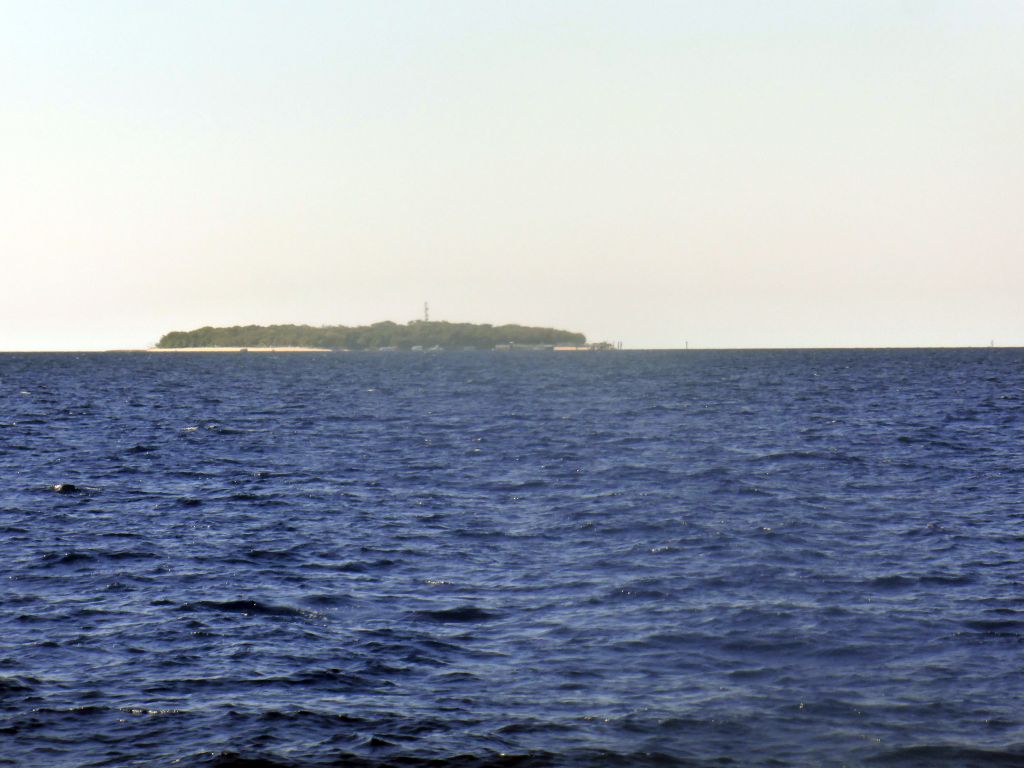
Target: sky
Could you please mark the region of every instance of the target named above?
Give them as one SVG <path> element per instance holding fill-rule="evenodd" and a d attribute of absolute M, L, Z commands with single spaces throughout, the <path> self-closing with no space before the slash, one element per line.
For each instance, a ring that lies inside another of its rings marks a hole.
<path fill-rule="evenodd" d="M 0 0 L 0 350 L 145 348 L 169 330 L 254 323 L 359 324 L 417 319 L 429 300 L 432 320 L 556 326 L 640 348 L 1024 345 L 1024 3 L 1014 0 L 857 0 L 506 1 L 122 0 Z"/>

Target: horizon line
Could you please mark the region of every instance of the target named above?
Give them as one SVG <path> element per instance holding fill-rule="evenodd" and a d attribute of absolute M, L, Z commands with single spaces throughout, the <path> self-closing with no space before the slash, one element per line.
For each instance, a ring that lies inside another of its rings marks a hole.
<path fill-rule="evenodd" d="M 831 351 L 856 350 L 912 350 L 957 349 L 1024 349 L 1024 344 L 997 345 L 992 343 L 979 345 L 898 345 L 850 345 L 828 346 L 815 345 L 799 346 L 726 346 L 636 347 L 625 347 L 607 352 L 691 352 L 714 351 Z M 175 348 L 141 347 L 119 348 L 55 349 L 0 349 L 0 354 L 123 354 L 175 351 Z M 212 352 L 237 353 L 238 347 L 226 348 L 210 347 L 208 348 L 190 348 L 206 353 Z M 285 352 L 297 350 L 284 345 L 273 347 L 246 347 L 247 350 L 274 350 Z M 303 350 L 309 352 L 375 352 L 379 350 L 337 350 L 324 348 Z M 495 351 L 491 349 L 479 349 L 473 351 L 484 352 Z"/>

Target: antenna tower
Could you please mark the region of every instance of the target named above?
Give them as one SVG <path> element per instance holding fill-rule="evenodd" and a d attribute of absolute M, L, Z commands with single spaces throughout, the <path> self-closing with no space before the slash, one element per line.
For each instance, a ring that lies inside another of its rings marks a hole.
<path fill-rule="evenodd" d="M 424 322 L 429 322 L 429 304 L 428 302 L 424 302 Z"/>

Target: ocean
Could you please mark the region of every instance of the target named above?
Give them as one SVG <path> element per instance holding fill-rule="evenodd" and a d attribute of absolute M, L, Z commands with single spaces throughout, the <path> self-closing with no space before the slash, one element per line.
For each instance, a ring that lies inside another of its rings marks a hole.
<path fill-rule="evenodd" d="M 557 353 L 97 354 L 3 354 L 0 362 L 0 765 L 22 768 L 104 766 L 257 767 L 384 766 L 1024 766 L 1024 349 Z"/>

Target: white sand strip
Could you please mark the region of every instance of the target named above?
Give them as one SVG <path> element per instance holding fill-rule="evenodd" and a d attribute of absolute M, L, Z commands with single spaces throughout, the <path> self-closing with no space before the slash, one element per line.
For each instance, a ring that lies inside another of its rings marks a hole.
<path fill-rule="evenodd" d="M 145 350 L 149 352 L 166 353 L 196 352 L 209 353 L 213 352 L 228 353 L 248 352 L 259 353 L 331 352 L 332 350 L 328 348 L 296 347 L 197 347 L 175 348 L 155 348 Z"/>

